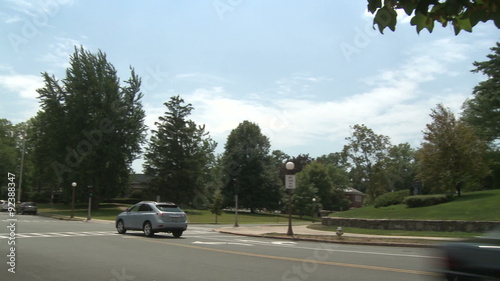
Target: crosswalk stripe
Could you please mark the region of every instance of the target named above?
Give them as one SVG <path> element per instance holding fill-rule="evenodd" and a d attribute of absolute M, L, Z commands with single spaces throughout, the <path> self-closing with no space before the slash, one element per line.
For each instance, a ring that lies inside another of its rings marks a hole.
<path fill-rule="evenodd" d="M 104 232 L 106 231 L 98 231 L 94 232 L 62 232 L 40 233 L 17 233 L 15 236 L 16 240 L 18 238 L 40 238 L 61 237 L 75 237 L 96 236 L 114 235 L 118 234 L 114 231 Z M 10 237 L 7 235 L 0 235 L 0 239 L 7 239 Z"/>

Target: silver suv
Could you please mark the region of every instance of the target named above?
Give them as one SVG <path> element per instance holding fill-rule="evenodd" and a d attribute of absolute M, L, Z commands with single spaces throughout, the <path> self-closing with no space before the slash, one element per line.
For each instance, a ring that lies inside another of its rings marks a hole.
<path fill-rule="evenodd" d="M 187 216 L 178 206 L 173 203 L 158 202 L 150 201 L 144 201 L 136 204 L 118 215 L 116 219 L 116 226 L 118 233 L 125 234 L 127 230 L 142 230 L 146 236 L 152 237 L 157 232 L 163 232 L 172 233 L 175 238 L 181 237 L 182 233 L 187 229 Z"/>

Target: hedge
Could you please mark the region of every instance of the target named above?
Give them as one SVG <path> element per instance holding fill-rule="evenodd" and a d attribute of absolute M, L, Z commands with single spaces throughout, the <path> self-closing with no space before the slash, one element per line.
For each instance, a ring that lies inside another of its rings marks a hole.
<path fill-rule="evenodd" d="M 411 196 L 407 197 L 404 199 L 404 203 L 410 208 L 438 205 L 438 204 L 445 203 L 451 201 L 451 197 L 450 196 L 442 195 L 418 195 L 416 196 Z"/>
<path fill-rule="evenodd" d="M 403 204 L 404 199 L 410 195 L 408 190 L 403 190 L 399 191 L 386 193 L 376 198 L 374 202 L 374 206 L 375 208 L 384 207 L 388 206 L 393 205 Z"/>
<path fill-rule="evenodd" d="M 113 198 L 111 199 L 106 201 L 106 203 L 112 203 L 129 204 L 135 204 L 141 201 L 140 199 L 136 198 Z"/>

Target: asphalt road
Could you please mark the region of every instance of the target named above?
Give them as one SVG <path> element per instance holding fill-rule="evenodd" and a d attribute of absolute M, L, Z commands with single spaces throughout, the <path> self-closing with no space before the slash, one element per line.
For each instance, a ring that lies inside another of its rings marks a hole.
<path fill-rule="evenodd" d="M 279 280 L 288 281 L 319 280 L 437 280 L 431 271 L 433 266 L 439 262 L 432 250 L 420 248 L 365 246 L 258 238 L 230 235 L 214 232 L 212 225 L 191 225 L 180 239 L 173 238 L 170 234 L 158 234 L 152 238 L 143 237 L 141 232 L 129 232 L 124 235 L 117 234 L 113 223 L 96 221 L 84 222 L 63 221 L 38 216 L 22 215 L 16 216 L 15 231 L 11 232 L 14 221 L 8 221 L 7 213 L 0 213 L 0 280 L 5 281 L 16 280 L 22 281 L 27 280 L 98 280 L 113 281 L 166 280 L 180 281 L 187 280 L 252 280 Z M 11 247 L 15 247 L 15 263 L 8 263 L 12 256 Z M 16 245 L 7 245 L 13 241 Z"/>

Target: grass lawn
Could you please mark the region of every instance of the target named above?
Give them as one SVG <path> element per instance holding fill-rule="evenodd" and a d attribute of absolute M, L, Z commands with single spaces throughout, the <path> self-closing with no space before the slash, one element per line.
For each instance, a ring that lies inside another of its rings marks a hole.
<path fill-rule="evenodd" d="M 276 215 L 263 213 L 255 214 L 240 212 L 238 215 L 238 224 L 263 224 L 284 223 L 288 222 L 288 216 L 284 214 Z M 108 203 L 101 203 L 99 211 L 92 211 L 91 215 L 93 219 L 112 220 L 113 222 L 121 211 L 120 207 L 129 207 L 132 205 L 120 205 Z M 215 223 L 215 215 L 206 210 L 185 209 L 190 223 L 201 223 L 206 224 Z M 59 204 L 38 204 L 38 208 L 39 212 L 65 216 L 70 216 L 71 212 L 71 205 Z M 235 220 L 235 214 L 232 212 L 223 212 L 223 214 L 217 218 L 218 224 L 234 224 Z M 75 204 L 74 213 L 75 217 L 87 217 L 88 208 L 88 204 Z M 311 222 L 312 220 L 306 216 L 302 219 L 297 216 L 292 217 L 294 223 L 298 223 Z"/>
<path fill-rule="evenodd" d="M 121 212 L 121 210 L 118 205 L 114 204 L 106 203 L 101 203 L 100 206 L 100 210 L 91 212 L 91 216 L 95 219 L 110 220 L 115 220 L 116 216 Z M 56 215 L 66 216 L 70 216 L 71 212 L 71 205 L 59 204 L 53 204 L 53 206 L 50 204 L 46 204 L 38 203 L 38 211 L 42 213 L 48 213 Z M 88 210 L 88 204 L 75 204 L 74 213 L 75 217 L 82 217 L 87 218 Z"/>
<path fill-rule="evenodd" d="M 253 214 L 245 212 L 238 212 L 238 224 L 265 224 L 288 223 L 288 215 L 282 214 L 276 215 L 267 213 L 263 213 Z M 185 210 L 188 216 L 189 223 L 203 223 L 207 224 L 211 223 L 215 223 L 215 215 L 208 210 Z M 235 224 L 235 216 L 234 212 L 223 212 L 217 219 L 218 224 Z M 297 216 L 292 216 L 293 223 L 299 223 L 312 222 L 311 218 L 304 216 L 302 220 Z"/>
<path fill-rule="evenodd" d="M 338 213 L 331 214 L 332 217 L 358 218 L 377 219 L 413 219 L 436 220 L 459 220 L 482 221 L 500 221 L 500 190 L 489 190 L 487 191 L 473 192 L 463 193 L 461 197 L 457 197 L 451 202 L 446 203 L 433 206 L 414 208 L 407 208 L 406 205 L 399 205 L 377 208 L 370 206 Z"/>

